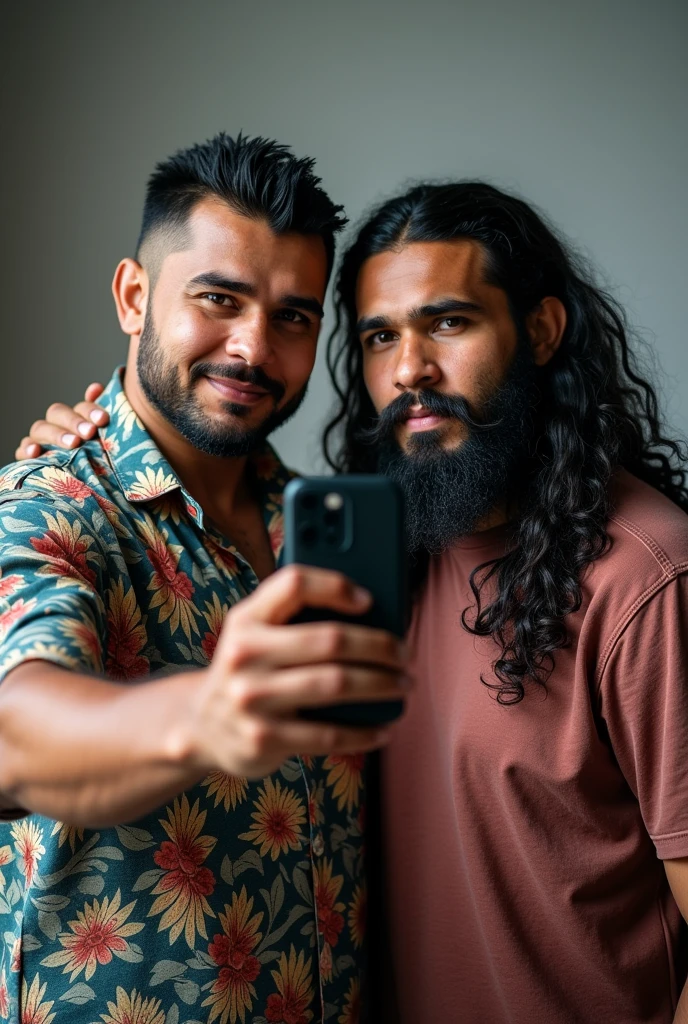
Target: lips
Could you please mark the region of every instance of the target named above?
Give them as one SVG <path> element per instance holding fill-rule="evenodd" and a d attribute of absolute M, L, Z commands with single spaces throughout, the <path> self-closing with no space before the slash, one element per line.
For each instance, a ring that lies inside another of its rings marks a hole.
<path fill-rule="evenodd" d="M 231 378 L 221 378 L 206 376 L 208 382 L 225 400 L 239 404 L 255 405 L 269 394 L 267 390 L 254 385 Z"/>
<path fill-rule="evenodd" d="M 429 412 L 426 408 L 421 407 L 409 409 L 405 422 L 408 430 L 414 432 L 423 430 L 436 428 L 442 424 L 446 418 Z"/>

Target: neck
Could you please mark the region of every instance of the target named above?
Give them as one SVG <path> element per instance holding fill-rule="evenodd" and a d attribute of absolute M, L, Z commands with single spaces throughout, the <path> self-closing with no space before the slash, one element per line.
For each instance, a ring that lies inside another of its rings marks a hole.
<path fill-rule="evenodd" d="M 220 509 L 224 515 L 230 515 L 238 503 L 246 498 L 246 457 L 219 457 L 206 454 L 193 446 L 168 422 L 148 400 L 142 390 L 137 375 L 135 362 L 130 355 L 126 368 L 123 385 L 127 400 L 157 446 L 179 478 L 183 486 L 195 499 L 207 514 L 214 516 Z"/>
<path fill-rule="evenodd" d="M 507 523 L 511 517 L 507 509 L 507 505 L 499 505 L 493 509 L 490 513 L 476 524 L 474 532 L 479 533 Z"/>

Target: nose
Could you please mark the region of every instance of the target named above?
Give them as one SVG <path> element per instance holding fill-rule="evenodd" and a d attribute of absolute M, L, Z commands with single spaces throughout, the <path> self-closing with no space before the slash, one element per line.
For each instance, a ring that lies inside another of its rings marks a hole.
<path fill-rule="evenodd" d="M 434 357 L 431 344 L 424 338 L 414 334 L 409 334 L 401 339 L 397 349 L 397 359 L 395 370 L 394 386 L 401 392 L 435 386 L 441 378 L 441 371 Z"/>
<path fill-rule="evenodd" d="M 230 333 L 225 343 L 225 352 L 230 359 L 242 360 L 249 366 L 262 366 L 270 363 L 274 357 L 270 335 L 270 323 L 268 317 L 257 311 L 254 315 L 238 318 L 232 322 Z"/>

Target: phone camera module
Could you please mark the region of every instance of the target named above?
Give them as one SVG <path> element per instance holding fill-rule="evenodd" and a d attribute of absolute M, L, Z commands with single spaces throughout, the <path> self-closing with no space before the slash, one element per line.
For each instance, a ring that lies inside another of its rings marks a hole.
<path fill-rule="evenodd" d="M 305 525 L 300 528 L 299 533 L 301 541 L 308 546 L 312 546 L 316 543 L 318 535 L 317 530 L 313 525 Z"/>

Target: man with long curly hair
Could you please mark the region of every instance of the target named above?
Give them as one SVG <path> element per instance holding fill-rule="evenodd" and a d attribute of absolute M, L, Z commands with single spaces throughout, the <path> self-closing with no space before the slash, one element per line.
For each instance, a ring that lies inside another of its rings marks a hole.
<path fill-rule="evenodd" d="M 398 1017 L 404 1024 L 616 1021 L 666 1023 L 688 1020 L 686 978 L 688 894 L 688 676 L 688 493 L 683 445 L 662 434 L 655 392 L 635 360 L 623 312 L 538 214 L 524 202 L 481 182 L 418 186 L 380 206 L 361 228 L 340 264 L 329 363 L 341 405 L 325 435 L 331 466 L 341 472 L 387 472 L 406 492 L 409 545 L 415 580 L 415 606 L 410 638 L 417 681 L 407 712 L 384 754 L 385 863 Z M 33 441 L 52 439 L 40 426 Z"/>

